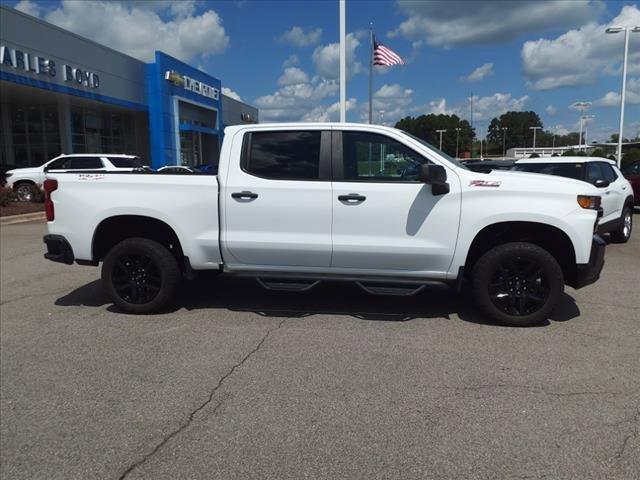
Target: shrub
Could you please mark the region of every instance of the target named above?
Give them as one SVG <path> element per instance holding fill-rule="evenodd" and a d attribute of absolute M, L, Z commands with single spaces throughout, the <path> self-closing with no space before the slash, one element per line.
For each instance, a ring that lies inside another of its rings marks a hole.
<path fill-rule="evenodd" d="M 530 158 L 540 158 L 540 155 L 536 153 L 532 153 L 529 157 Z"/>
<path fill-rule="evenodd" d="M 633 148 L 624 153 L 623 156 L 621 164 L 624 168 L 625 167 L 633 162 L 637 160 L 640 160 L 640 149 L 634 148 Z"/>
<path fill-rule="evenodd" d="M 1 187 L 0 188 L 0 206 L 7 206 L 8 204 L 16 199 L 16 195 L 15 194 L 11 188 Z"/>

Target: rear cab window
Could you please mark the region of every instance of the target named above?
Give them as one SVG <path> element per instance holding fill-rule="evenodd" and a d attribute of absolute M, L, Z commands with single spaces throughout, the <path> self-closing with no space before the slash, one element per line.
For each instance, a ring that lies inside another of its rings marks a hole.
<path fill-rule="evenodd" d="M 251 175 L 263 178 L 277 180 L 299 180 L 308 181 L 329 179 L 326 171 L 322 168 L 321 155 L 321 148 L 323 132 L 319 130 L 298 130 L 294 131 L 257 131 L 248 133 L 244 139 L 243 149 L 242 170 Z"/>

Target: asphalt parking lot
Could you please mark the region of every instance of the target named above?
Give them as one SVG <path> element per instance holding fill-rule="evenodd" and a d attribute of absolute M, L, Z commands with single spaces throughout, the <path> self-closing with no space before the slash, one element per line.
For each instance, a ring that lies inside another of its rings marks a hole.
<path fill-rule="evenodd" d="M 8 479 L 170 478 L 207 479 L 395 478 L 516 479 L 640 479 L 640 228 L 627 245 L 609 245 L 601 282 L 579 291 L 569 290 L 547 326 L 523 329 L 484 324 L 468 300 L 442 291 L 423 292 L 408 299 L 369 296 L 354 286 L 330 283 L 303 294 L 266 293 L 252 280 L 205 278 L 185 286 L 173 312 L 155 316 L 131 316 L 117 312 L 101 291 L 98 268 L 57 265 L 42 259 L 44 223 L 33 223 L 1 227 L 0 354 L 0 477 Z"/>

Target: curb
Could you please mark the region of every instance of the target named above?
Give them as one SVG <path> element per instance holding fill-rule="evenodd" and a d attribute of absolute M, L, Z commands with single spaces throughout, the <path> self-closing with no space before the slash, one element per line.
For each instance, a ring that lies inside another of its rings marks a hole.
<path fill-rule="evenodd" d="M 0 225 L 7 225 L 37 221 L 42 220 L 46 220 L 45 212 L 34 212 L 25 214 L 0 217 Z"/>

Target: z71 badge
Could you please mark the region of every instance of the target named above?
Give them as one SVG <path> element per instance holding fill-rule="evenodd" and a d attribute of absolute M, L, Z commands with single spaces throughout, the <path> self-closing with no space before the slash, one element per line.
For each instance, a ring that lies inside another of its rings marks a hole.
<path fill-rule="evenodd" d="M 474 187 L 498 187 L 501 185 L 501 181 L 497 181 L 477 180 L 474 180 L 470 181 L 469 186 Z"/>

